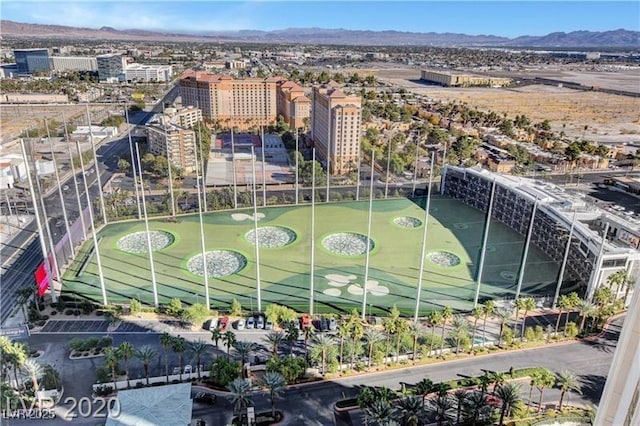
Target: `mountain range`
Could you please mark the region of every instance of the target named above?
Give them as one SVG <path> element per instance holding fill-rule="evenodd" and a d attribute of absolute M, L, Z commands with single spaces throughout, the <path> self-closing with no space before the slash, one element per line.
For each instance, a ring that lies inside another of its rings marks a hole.
<path fill-rule="evenodd" d="M 541 36 L 523 36 L 512 38 L 489 35 L 470 35 L 459 33 L 451 33 L 349 30 L 345 29 L 297 28 L 267 31 L 252 30 L 195 32 L 177 31 L 154 31 L 133 29 L 119 30 L 110 27 L 90 28 L 23 23 L 6 20 L 0 20 L 0 35 L 4 37 L 25 38 L 55 38 L 91 40 L 192 41 L 315 44 L 377 46 L 491 47 L 583 48 L 640 48 L 640 32 L 621 29 L 609 31 L 592 31 L 556 32 Z"/>

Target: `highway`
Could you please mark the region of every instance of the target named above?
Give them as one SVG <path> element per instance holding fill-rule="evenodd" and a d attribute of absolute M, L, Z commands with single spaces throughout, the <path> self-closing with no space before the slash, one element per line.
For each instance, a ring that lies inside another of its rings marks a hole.
<path fill-rule="evenodd" d="M 33 238 L 37 233 L 37 227 L 34 220 L 16 235 L 9 244 L 3 245 L 0 251 L 2 262 L 0 281 L 0 324 L 4 325 L 9 316 L 15 309 L 15 291 L 23 286 L 34 284 L 34 272 L 43 259 L 38 238 Z M 179 88 L 175 85 L 163 98 L 150 109 L 130 114 L 130 128 L 115 139 L 108 139 L 100 143 L 96 150 L 98 161 L 98 169 L 103 187 L 118 170 L 117 163 L 121 156 L 129 155 L 129 143 L 128 136 L 130 131 L 136 131 L 136 126 L 145 125 L 154 114 L 162 111 L 163 102 L 172 103 L 179 94 Z M 56 226 L 63 218 L 62 203 L 65 203 L 70 227 L 79 217 L 79 211 L 87 207 L 82 172 L 77 172 L 77 177 L 82 207 L 78 206 L 73 177 L 71 173 L 61 177 L 61 184 L 70 188 L 64 192 L 61 201 L 56 186 L 52 186 L 44 196 L 44 202 L 48 220 L 48 227 L 55 245 L 65 235 L 64 227 Z M 99 192 L 95 170 L 97 165 L 85 163 L 85 170 L 95 172 L 87 174 L 87 185 L 89 189 L 89 199 L 96 200 Z M 32 208 L 30 199 L 27 192 L 27 198 L 13 204 L 22 205 L 24 209 Z"/>

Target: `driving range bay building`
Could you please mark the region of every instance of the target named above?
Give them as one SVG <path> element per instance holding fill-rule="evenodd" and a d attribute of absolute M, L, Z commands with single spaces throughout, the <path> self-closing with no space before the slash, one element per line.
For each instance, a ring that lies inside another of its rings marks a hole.
<path fill-rule="evenodd" d="M 336 85 L 331 83 L 320 87 L 313 88 L 313 95 L 311 115 L 311 135 L 319 158 L 329 165 L 330 173 L 334 175 L 345 174 L 356 170 L 360 155 L 361 121 L 361 96 L 348 96 Z"/>
<path fill-rule="evenodd" d="M 555 305 L 559 293 L 577 291 L 591 301 L 596 290 L 603 285 L 608 285 L 607 278 L 619 270 L 627 270 L 627 276 L 636 281 L 640 275 L 640 252 L 637 245 L 640 240 L 640 219 L 626 217 L 615 212 L 602 209 L 583 195 L 569 192 L 552 184 L 514 176 L 497 174 L 482 169 L 447 166 L 443 170 L 441 192 L 468 205 L 485 212 L 490 212 L 491 219 L 501 222 L 525 237 L 523 258 L 525 267 L 534 267 L 526 264 L 526 247 L 533 244 L 550 256 L 559 266 L 559 270 L 556 288 L 547 294 L 549 304 Z M 624 297 L 624 286 L 619 287 L 617 297 Z"/>

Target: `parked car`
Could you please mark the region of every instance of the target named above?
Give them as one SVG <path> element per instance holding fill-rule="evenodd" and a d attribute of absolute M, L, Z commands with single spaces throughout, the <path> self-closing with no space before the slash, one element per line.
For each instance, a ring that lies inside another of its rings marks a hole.
<path fill-rule="evenodd" d="M 255 329 L 263 329 L 264 327 L 264 319 L 262 316 L 258 316 L 256 323 Z"/>
<path fill-rule="evenodd" d="M 198 392 L 194 397 L 194 401 L 208 404 L 212 405 L 215 404 L 216 400 L 216 395 L 211 393 L 203 392 Z"/>
<path fill-rule="evenodd" d="M 183 374 L 191 374 L 192 372 L 192 365 L 188 364 L 186 365 L 185 365 L 183 370 Z"/>
<path fill-rule="evenodd" d="M 310 316 L 307 314 L 303 314 L 301 318 L 300 317 L 301 328 L 302 330 L 306 330 L 310 328 L 312 325 Z"/>
<path fill-rule="evenodd" d="M 242 318 L 238 320 L 236 326 L 237 330 L 244 330 L 245 328 L 245 320 Z"/>
<path fill-rule="evenodd" d="M 218 326 L 218 317 L 214 317 L 205 324 L 206 326 L 205 328 L 211 331 L 217 328 Z"/>
<path fill-rule="evenodd" d="M 221 318 L 218 323 L 218 329 L 222 332 L 226 331 L 229 324 L 229 317 L 227 316 L 225 316 Z"/>
<path fill-rule="evenodd" d="M 320 331 L 324 332 L 328 330 L 329 329 L 328 325 L 328 321 L 326 317 L 322 317 L 321 319 L 320 317 Z"/>
<path fill-rule="evenodd" d="M 272 330 L 274 326 L 273 322 L 271 320 L 267 319 L 267 320 L 264 327 L 265 330 Z"/>
<path fill-rule="evenodd" d="M 255 320 L 253 316 L 247 318 L 245 326 L 246 329 L 253 329 L 255 326 Z"/>
<path fill-rule="evenodd" d="M 337 322 L 335 318 L 331 317 L 328 320 L 328 327 L 330 331 L 335 331 L 337 328 Z"/>

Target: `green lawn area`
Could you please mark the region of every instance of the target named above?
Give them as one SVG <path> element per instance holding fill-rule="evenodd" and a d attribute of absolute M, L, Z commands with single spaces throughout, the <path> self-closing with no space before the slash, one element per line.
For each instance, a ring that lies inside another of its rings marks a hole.
<path fill-rule="evenodd" d="M 421 312 L 448 306 L 457 309 L 470 309 L 475 291 L 475 277 L 484 223 L 484 214 L 448 197 L 432 197 L 426 252 L 443 251 L 457 255 L 461 263 L 451 267 L 437 265 L 426 257 L 424 266 Z M 388 311 L 394 303 L 406 314 L 412 314 L 415 307 L 423 225 L 416 228 L 404 228 L 393 222 L 395 218 L 406 216 L 424 220 L 423 200 L 395 199 L 374 201 L 371 234 L 375 246 L 370 255 L 369 279 L 376 281 L 367 297 L 368 309 L 374 312 Z M 364 281 L 365 255 L 347 256 L 334 254 L 322 246 L 323 238 L 333 233 L 348 232 L 366 235 L 368 201 L 316 205 L 315 312 L 325 312 L 362 307 L 362 294 L 357 294 Z M 307 205 L 258 209 L 264 216 L 258 226 L 282 226 L 292 230 L 298 235 L 293 243 L 281 248 L 260 248 L 260 263 L 263 310 L 267 303 L 284 304 L 303 312 L 309 311 L 311 207 Z M 226 308 L 235 296 L 246 309 L 257 309 L 255 249 L 245 238 L 246 233 L 254 229 L 252 219 L 238 221 L 231 217 L 234 212 L 252 215 L 253 211 L 245 209 L 204 214 L 206 250 L 225 249 L 236 251 L 247 258 L 247 266 L 235 274 L 209 279 L 211 308 Z M 204 278 L 187 270 L 187 261 L 201 252 L 198 215 L 185 215 L 175 223 L 162 220 L 150 220 L 150 229 L 170 232 L 176 238 L 169 247 L 153 252 L 160 304 L 177 297 L 188 304 L 204 300 Z M 144 221 L 129 221 L 107 225 L 99 233 L 100 251 L 109 302 L 122 303 L 136 297 L 149 304 L 153 302 L 148 255 L 127 253 L 118 248 L 118 240 L 129 233 L 144 231 Z M 492 221 L 481 289 L 481 299 L 513 296 L 525 238 L 496 221 Z M 97 301 L 102 301 L 92 240 L 89 238 L 74 262 L 64 274 L 63 294 L 75 293 Z M 531 246 L 525 271 L 522 292 L 526 294 L 552 294 L 559 266 L 538 249 Z M 348 282 L 328 276 L 332 274 L 350 276 Z"/>

